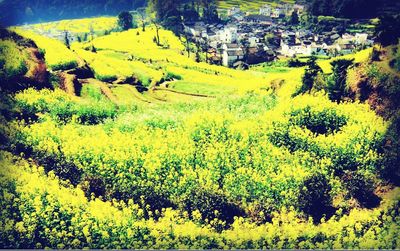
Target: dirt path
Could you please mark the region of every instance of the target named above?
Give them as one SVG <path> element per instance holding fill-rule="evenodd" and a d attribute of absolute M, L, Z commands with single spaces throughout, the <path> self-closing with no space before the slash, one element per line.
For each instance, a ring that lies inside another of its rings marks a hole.
<path fill-rule="evenodd" d="M 89 78 L 91 79 L 81 79 L 78 81 L 82 84 L 93 84 L 99 87 L 101 91 L 102 94 L 112 102 L 116 104 L 118 104 L 118 99 L 112 92 L 107 83 L 101 81 L 93 78 Z"/>
<path fill-rule="evenodd" d="M 173 89 L 161 87 L 154 87 L 153 90 L 155 90 L 166 91 L 175 93 L 183 95 L 191 96 L 195 97 L 212 98 L 216 98 L 216 96 L 203 94 L 199 94 L 189 93 L 181 91 L 178 91 Z"/>
<path fill-rule="evenodd" d="M 124 85 L 129 92 L 136 98 L 141 101 L 149 104 L 154 103 L 144 97 L 144 95 L 143 95 L 137 91 L 137 89 L 133 86 L 128 84 L 124 84 Z"/>

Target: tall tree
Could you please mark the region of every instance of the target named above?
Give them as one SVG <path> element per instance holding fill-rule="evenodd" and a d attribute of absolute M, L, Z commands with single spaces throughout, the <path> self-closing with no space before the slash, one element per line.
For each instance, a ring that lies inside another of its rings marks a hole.
<path fill-rule="evenodd" d="M 299 91 L 298 90 L 298 94 L 302 93 L 311 92 L 312 89 L 314 85 L 314 83 L 319 73 L 323 71 L 321 69 L 316 62 L 317 58 L 315 56 L 311 56 L 308 61 L 307 64 L 307 68 L 306 66 L 305 72 L 302 78 L 302 85 Z"/>
<path fill-rule="evenodd" d="M 68 31 L 63 32 L 65 33 L 64 42 L 67 48 L 70 49 L 70 43 L 68 35 Z"/>
<path fill-rule="evenodd" d="M 331 63 L 331 64 L 333 68 L 333 73 L 330 77 L 328 81 L 327 88 L 329 98 L 333 101 L 339 102 L 346 96 L 347 90 L 346 92 L 347 87 L 346 83 L 348 68 L 353 64 L 353 60 L 343 59 L 339 59 L 332 62 Z"/>
<path fill-rule="evenodd" d="M 185 22 L 189 22 L 198 21 L 199 19 L 199 14 L 195 7 L 194 1 L 192 1 L 191 4 L 185 4 L 183 10 L 182 15 Z"/>
<path fill-rule="evenodd" d="M 133 28 L 133 19 L 132 15 L 128 12 L 126 11 L 122 11 L 118 16 L 118 24 L 121 28 L 123 30 L 127 30 Z"/>
<path fill-rule="evenodd" d="M 157 23 L 164 26 L 169 29 L 177 33 L 182 30 L 182 23 L 181 12 L 178 10 L 181 4 L 181 0 L 149 0 L 147 10 L 149 14 L 152 18 L 152 23 Z"/>
<path fill-rule="evenodd" d="M 138 15 L 139 14 L 142 26 L 142 31 L 145 32 L 146 30 L 146 9 L 144 8 L 138 8 L 137 11 Z"/>
<path fill-rule="evenodd" d="M 203 9 L 203 18 L 206 22 L 211 23 L 218 22 L 219 20 L 219 18 L 217 8 L 217 1 L 215 0 L 200 0 L 202 1 Z"/>
<path fill-rule="evenodd" d="M 386 46 L 396 44 L 399 42 L 400 34 L 400 15 L 394 16 L 389 15 L 385 15 L 381 17 L 380 16 L 380 20 L 375 30 L 375 34 L 377 42 L 379 42 L 381 45 Z"/>
<path fill-rule="evenodd" d="M 298 25 L 300 21 L 299 22 L 299 18 L 298 13 L 295 9 L 292 13 L 290 20 L 290 24 L 294 25 Z"/>

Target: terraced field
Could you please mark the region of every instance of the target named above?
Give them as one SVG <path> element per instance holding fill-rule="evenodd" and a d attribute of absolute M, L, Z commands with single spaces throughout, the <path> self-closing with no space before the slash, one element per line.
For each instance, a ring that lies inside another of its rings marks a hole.
<path fill-rule="evenodd" d="M 77 34 L 83 35 L 85 33 L 89 33 L 94 32 L 95 34 L 99 34 L 103 35 L 105 31 L 108 31 L 117 28 L 117 17 L 99 17 L 97 18 L 92 18 L 76 19 L 56 21 L 54 22 L 42 23 L 28 26 L 30 30 L 34 30 L 42 32 L 62 32 L 67 31 L 72 33 Z"/>
<path fill-rule="evenodd" d="M 240 7 L 242 11 L 258 12 L 259 8 L 263 6 L 267 3 L 273 6 L 278 4 L 281 3 L 289 3 L 294 4 L 296 0 L 289 0 L 275 1 L 269 0 L 271 1 L 259 0 L 250 0 L 246 1 L 236 0 L 219 0 L 218 3 L 218 7 L 222 9 L 228 9 L 232 7 Z"/>

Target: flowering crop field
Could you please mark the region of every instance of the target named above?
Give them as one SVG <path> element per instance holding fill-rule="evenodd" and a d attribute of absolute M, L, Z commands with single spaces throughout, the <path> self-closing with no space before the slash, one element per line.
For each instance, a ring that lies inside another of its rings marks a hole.
<path fill-rule="evenodd" d="M 181 40 L 169 31 L 161 30 L 161 47 L 154 43 L 155 28 L 150 26 L 143 33 L 141 29 L 116 32 L 81 43 L 73 43 L 70 50 L 60 42 L 29 32 L 17 29 L 18 33 L 31 39 L 45 52 L 45 60 L 52 70 L 49 81 L 56 82 L 64 64 L 84 62 L 93 75 L 73 82 L 78 90 L 73 96 L 54 83 L 51 88 L 27 88 L 13 93 L 1 91 L 0 137 L 3 143 L 0 153 L 0 247 L 8 248 L 177 249 L 399 249 L 400 193 L 398 186 L 388 184 L 384 174 L 394 169 L 386 163 L 385 139 L 390 129 L 390 122 L 377 115 L 369 105 L 356 101 L 332 102 L 324 92 L 293 95 L 300 86 L 304 68 L 280 67 L 279 71 L 255 70 L 241 71 L 204 63 L 196 63 L 194 59 L 186 56 Z M 8 68 L 19 66 L 22 56 L 6 64 Z M 0 43 L 3 47 L 16 47 L 11 41 Z"/>
<path fill-rule="evenodd" d="M 92 31 L 96 33 L 103 32 L 117 27 L 117 18 L 113 17 L 99 17 L 97 18 L 89 18 L 79 19 L 63 20 L 54 22 L 42 23 L 30 26 L 34 29 L 48 32 L 55 31 L 64 32 L 62 31 L 68 30 L 69 32 L 81 34 L 82 33 L 89 33 Z"/>

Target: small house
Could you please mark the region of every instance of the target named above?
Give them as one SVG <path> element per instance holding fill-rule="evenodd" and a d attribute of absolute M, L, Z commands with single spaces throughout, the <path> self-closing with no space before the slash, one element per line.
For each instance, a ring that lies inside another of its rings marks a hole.
<path fill-rule="evenodd" d="M 232 66 L 234 62 L 241 60 L 244 58 L 244 52 L 240 45 L 236 44 L 228 43 L 226 43 L 222 45 L 222 64 L 225 66 Z"/>
<path fill-rule="evenodd" d="M 259 14 L 265 16 L 269 16 L 267 17 L 271 16 L 271 7 L 269 5 L 266 5 L 262 6 L 259 10 Z"/>

